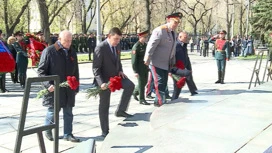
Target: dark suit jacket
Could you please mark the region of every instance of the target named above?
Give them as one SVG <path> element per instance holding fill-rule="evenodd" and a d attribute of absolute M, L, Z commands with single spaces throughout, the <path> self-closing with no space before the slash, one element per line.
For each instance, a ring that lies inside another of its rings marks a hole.
<path fill-rule="evenodd" d="M 190 70 L 191 71 L 192 69 L 190 59 L 188 55 L 187 44 L 188 43 L 184 43 L 178 40 L 177 43 L 176 48 L 176 52 L 175 57 L 176 55 L 176 61 L 181 60 L 183 63 L 186 69 Z"/>
<path fill-rule="evenodd" d="M 98 45 L 95 49 L 94 53 L 93 66 L 93 73 L 95 78 L 94 80 L 94 84 L 100 86 L 101 86 L 102 83 L 107 83 L 111 77 L 117 76 L 120 71 L 124 71 L 122 69 L 122 65 L 120 59 L 120 55 L 121 51 L 120 46 L 119 44 L 116 48 L 116 53 L 117 57 L 115 58 L 113 54 L 107 41 L 108 40 L 105 40 L 99 44 Z"/>

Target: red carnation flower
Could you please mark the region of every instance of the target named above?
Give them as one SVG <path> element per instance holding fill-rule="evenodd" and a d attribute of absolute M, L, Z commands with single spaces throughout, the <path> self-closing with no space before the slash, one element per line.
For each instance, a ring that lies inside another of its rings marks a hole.
<path fill-rule="evenodd" d="M 177 68 L 181 69 L 185 69 L 184 63 L 180 60 L 177 60 L 176 65 Z"/>
<path fill-rule="evenodd" d="M 108 83 L 107 82 L 107 87 L 111 92 L 115 92 L 116 90 L 120 90 L 122 87 L 122 78 L 118 76 L 114 76 L 116 77 L 111 77 Z M 87 89 L 87 93 L 86 97 L 89 99 L 91 97 L 95 97 L 103 90 L 99 87 L 95 86 L 96 87 L 93 87 L 89 89 Z"/>
<path fill-rule="evenodd" d="M 71 56 L 70 58 L 73 63 L 74 59 L 73 56 L 72 58 Z"/>
<path fill-rule="evenodd" d="M 176 84 L 178 88 L 181 88 L 185 85 L 186 77 L 181 77 L 177 82 Z"/>
<path fill-rule="evenodd" d="M 67 82 L 69 86 L 72 90 L 76 90 L 78 88 L 79 84 L 79 83 L 76 78 L 75 76 L 67 76 Z"/>
<path fill-rule="evenodd" d="M 120 90 L 122 88 L 121 77 L 117 76 L 113 77 L 111 77 L 109 83 L 108 88 L 109 88 L 111 92 L 115 92 L 115 90 Z"/>

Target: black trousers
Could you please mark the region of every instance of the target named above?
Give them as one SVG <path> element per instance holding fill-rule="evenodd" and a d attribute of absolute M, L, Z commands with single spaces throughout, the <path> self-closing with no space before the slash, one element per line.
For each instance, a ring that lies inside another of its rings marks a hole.
<path fill-rule="evenodd" d="M 89 47 L 89 53 L 88 51 L 89 60 L 93 59 L 91 57 L 91 55 L 94 51 L 95 47 Z"/>
<path fill-rule="evenodd" d="M 111 93 L 109 89 L 104 90 L 99 93 L 100 98 L 99 105 L 99 114 L 100 124 L 102 132 L 106 134 L 109 133 L 109 116 L 110 98 Z M 126 111 L 128 107 L 131 96 L 135 87 L 134 83 L 130 80 L 127 77 L 126 79 L 122 79 L 122 85 L 123 91 L 119 105 L 116 111 L 116 112 L 121 111 Z"/>
<path fill-rule="evenodd" d="M 186 83 L 189 89 L 190 93 L 192 93 L 196 91 L 197 89 L 197 88 L 194 82 L 192 74 L 190 74 L 190 75 L 186 77 Z M 174 89 L 172 97 L 172 100 L 178 99 L 179 96 L 182 89 L 177 87 L 176 84 L 178 82 L 173 79 L 174 85 Z"/>
<path fill-rule="evenodd" d="M 5 92 L 6 90 L 5 85 L 6 77 L 6 73 L 2 73 L 4 74 L 0 74 L 0 92 Z"/>

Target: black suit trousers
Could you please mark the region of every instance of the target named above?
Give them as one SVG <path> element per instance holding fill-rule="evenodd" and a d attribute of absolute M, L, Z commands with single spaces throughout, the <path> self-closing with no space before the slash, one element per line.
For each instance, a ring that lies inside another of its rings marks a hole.
<path fill-rule="evenodd" d="M 191 73 L 190 75 L 186 77 L 186 83 L 189 89 L 190 93 L 192 93 L 196 91 L 197 89 L 197 88 L 193 80 L 193 77 Z M 178 99 L 179 95 L 181 91 L 181 88 L 179 88 L 176 86 L 177 80 L 176 82 L 173 78 L 174 89 L 172 97 L 172 100 Z"/>
<path fill-rule="evenodd" d="M 99 93 L 100 98 L 99 109 L 99 114 L 100 122 L 102 133 L 109 133 L 109 113 L 110 101 L 110 97 L 111 93 L 109 89 L 104 90 Z M 123 91 L 119 105 L 116 111 L 126 111 L 128 107 L 129 102 L 135 86 L 133 82 L 127 78 L 126 79 L 122 79 L 122 85 Z"/>

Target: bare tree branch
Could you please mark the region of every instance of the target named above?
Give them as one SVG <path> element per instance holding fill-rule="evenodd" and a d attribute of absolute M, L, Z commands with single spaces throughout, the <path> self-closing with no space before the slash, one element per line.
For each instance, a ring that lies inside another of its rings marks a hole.
<path fill-rule="evenodd" d="M 49 25 L 51 25 L 54 20 L 54 19 L 60 12 L 68 3 L 72 1 L 73 0 L 66 0 L 58 9 L 54 15 L 53 14 L 49 22 Z"/>

